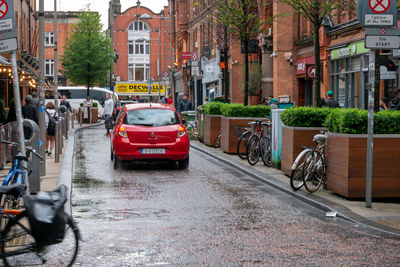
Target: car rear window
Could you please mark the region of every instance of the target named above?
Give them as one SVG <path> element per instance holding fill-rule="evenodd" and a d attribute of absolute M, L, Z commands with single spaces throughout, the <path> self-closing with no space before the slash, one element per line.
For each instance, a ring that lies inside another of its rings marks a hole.
<path fill-rule="evenodd" d="M 131 125 L 147 126 L 152 127 L 180 124 L 179 117 L 175 111 L 171 110 L 155 108 L 146 108 L 142 109 L 136 109 L 128 111 L 125 120 L 124 120 L 126 124 Z"/>

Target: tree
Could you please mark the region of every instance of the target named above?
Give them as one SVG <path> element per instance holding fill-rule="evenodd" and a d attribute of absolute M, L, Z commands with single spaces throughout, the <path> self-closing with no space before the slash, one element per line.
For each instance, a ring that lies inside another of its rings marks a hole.
<path fill-rule="evenodd" d="M 323 23 L 327 15 L 331 14 L 335 10 L 341 7 L 343 7 L 342 3 L 346 2 L 348 4 L 355 1 L 343 1 L 321 0 L 281 0 L 281 2 L 288 4 L 302 16 L 308 20 L 313 24 L 313 42 L 314 46 L 315 68 L 315 77 L 314 81 L 315 95 L 315 105 L 320 107 L 321 93 L 320 95 L 321 81 L 321 72 L 320 51 L 319 34 L 319 30 Z"/>
<path fill-rule="evenodd" d="M 219 10 L 219 21 L 227 31 L 228 34 L 240 40 L 244 49 L 245 66 L 244 89 L 244 105 L 248 105 L 249 87 L 249 53 L 248 49 L 249 41 L 258 37 L 258 36 L 263 30 L 264 23 L 260 17 L 259 12 L 259 3 L 255 0 L 219 0 L 216 5 Z"/>
<path fill-rule="evenodd" d="M 87 88 L 87 94 L 89 97 L 89 89 L 96 84 L 105 84 L 110 70 L 113 66 L 114 62 L 114 52 L 111 48 L 111 40 L 108 36 L 107 31 L 102 31 L 102 25 L 100 22 L 100 14 L 88 11 L 82 11 L 78 17 L 79 21 L 72 30 L 71 37 L 66 40 L 65 50 L 64 55 L 61 56 L 62 65 L 64 69 L 65 75 L 73 84 L 86 84 Z"/>

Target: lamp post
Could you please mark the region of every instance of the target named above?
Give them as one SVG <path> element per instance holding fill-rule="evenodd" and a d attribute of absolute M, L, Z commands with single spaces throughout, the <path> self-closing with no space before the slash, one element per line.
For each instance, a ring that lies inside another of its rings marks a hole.
<path fill-rule="evenodd" d="M 159 89 L 158 87 L 159 95 L 159 101 L 161 98 L 161 21 L 159 24 L 159 36 L 158 40 L 159 44 L 159 54 L 158 67 L 157 71 L 158 73 L 158 77 Z M 152 17 L 146 13 L 144 14 L 139 16 L 139 19 L 157 19 L 164 20 L 162 19 L 169 20 L 170 20 L 170 18 L 164 17 Z M 154 40 L 154 41 L 158 39 L 150 39 L 150 41 Z M 172 54 L 172 46 L 171 48 L 171 52 Z M 172 59 L 172 55 L 171 54 L 171 59 Z"/>
<path fill-rule="evenodd" d="M 153 86 L 154 80 L 151 78 L 150 78 L 147 83 L 148 85 L 149 100 L 150 102 L 152 88 Z"/>

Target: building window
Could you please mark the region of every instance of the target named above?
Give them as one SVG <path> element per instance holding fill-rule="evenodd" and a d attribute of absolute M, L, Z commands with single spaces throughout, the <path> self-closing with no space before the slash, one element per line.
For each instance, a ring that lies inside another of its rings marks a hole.
<path fill-rule="evenodd" d="M 131 55 L 149 55 L 150 53 L 150 45 L 148 40 L 135 41 L 132 40 L 128 42 L 128 54 Z"/>
<path fill-rule="evenodd" d="M 148 64 L 129 64 L 128 71 L 128 79 L 131 81 L 147 81 L 150 77 L 150 65 Z"/>
<path fill-rule="evenodd" d="M 54 32 L 45 32 L 45 46 L 50 46 L 54 45 Z"/>
<path fill-rule="evenodd" d="M 148 26 L 145 22 L 141 21 L 136 21 L 132 23 L 131 23 L 129 27 L 129 30 L 132 31 L 149 31 L 149 27 Z"/>
<path fill-rule="evenodd" d="M 52 59 L 46 59 L 45 62 L 45 76 L 53 76 L 54 74 L 54 60 Z"/>

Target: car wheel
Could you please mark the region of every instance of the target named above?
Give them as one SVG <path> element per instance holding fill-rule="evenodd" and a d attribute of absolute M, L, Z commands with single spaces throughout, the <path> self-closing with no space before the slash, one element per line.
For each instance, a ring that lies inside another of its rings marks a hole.
<path fill-rule="evenodd" d="M 114 153 L 113 155 L 113 169 L 116 170 L 120 169 L 122 164 L 121 159 L 120 161 Z"/>
<path fill-rule="evenodd" d="M 178 169 L 183 170 L 188 168 L 189 164 L 189 155 L 187 158 L 183 160 L 179 160 L 178 163 Z"/>

